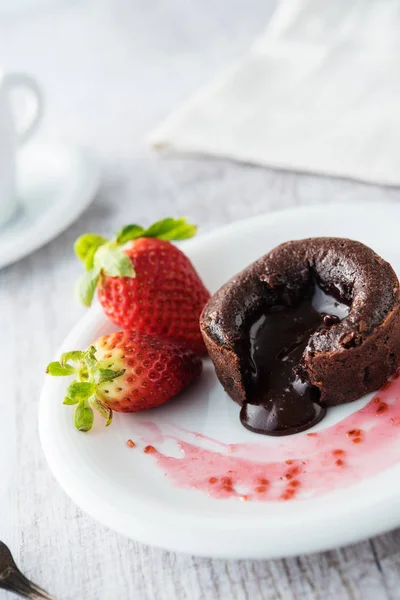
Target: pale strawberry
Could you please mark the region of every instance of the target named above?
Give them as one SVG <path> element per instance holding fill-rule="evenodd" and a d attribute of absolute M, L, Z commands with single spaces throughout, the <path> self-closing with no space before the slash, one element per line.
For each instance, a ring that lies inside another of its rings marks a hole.
<path fill-rule="evenodd" d="M 75 351 L 64 353 L 58 362 L 49 363 L 47 373 L 54 376 L 66 376 L 75 375 L 76 379 L 67 388 L 64 404 L 75 405 L 75 425 L 81 431 L 91 430 L 94 418 L 93 409 L 98 410 L 101 415 L 106 418 L 106 425 L 110 425 L 112 418 L 112 411 L 123 412 L 136 412 L 150 409 L 162 405 L 185 389 L 200 376 L 202 368 L 201 359 L 189 348 L 166 339 L 136 332 L 123 331 L 103 336 L 85 351 Z"/>
<path fill-rule="evenodd" d="M 188 238 L 194 235 L 196 227 L 187 223 L 185 219 L 173 219 L 169 218 L 156 223 L 146 230 L 136 225 L 127 225 L 110 241 L 93 234 L 84 234 L 75 243 L 76 254 L 85 264 L 87 271 L 78 282 L 77 290 L 80 298 L 85 305 L 90 305 L 96 288 L 105 313 L 116 325 L 124 329 L 164 336 L 186 344 L 200 355 L 206 353 L 199 326 L 199 316 L 210 296 L 192 264 L 182 251 L 168 241 Z"/>

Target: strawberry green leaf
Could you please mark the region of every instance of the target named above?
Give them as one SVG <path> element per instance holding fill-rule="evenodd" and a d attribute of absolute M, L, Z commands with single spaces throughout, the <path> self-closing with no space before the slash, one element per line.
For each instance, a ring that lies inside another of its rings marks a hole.
<path fill-rule="evenodd" d="M 135 273 L 133 265 L 129 257 L 119 248 L 115 247 L 103 246 L 97 250 L 94 260 L 95 262 L 95 269 L 102 270 L 108 275 L 114 277 L 135 277 Z"/>
<path fill-rule="evenodd" d="M 106 420 L 106 426 L 110 425 L 112 421 L 112 410 L 97 398 L 94 395 L 90 400 L 91 403 L 94 409 L 95 408 Z"/>
<path fill-rule="evenodd" d="M 98 369 L 95 374 L 94 380 L 98 384 L 113 380 L 122 375 L 125 373 L 125 369 L 119 371 L 115 371 L 111 369 Z"/>
<path fill-rule="evenodd" d="M 83 359 L 86 365 L 89 370 L 93 371 L 96 369 L 97 365 L 97 360 L 95 357 L 96 352 L 96 348 L 94 346 L 90 346 L 86 352 L 85 351 Z"/>
<path fill-rule="evenodd" d="M 79 431 L 87 432 L 92 428 L 94 417 L 93 409 L 88 405 L 87 400 L 80 401 L 75 410 L 74 418 L 74 422 L 76 427 Z"/>
<path fill-rule="evenodd" d="M 59 363 L 61 362 L 51 362 L 47 367 L 47 368 L 46 372 L 51 375 L 54 376 L 68 376 L 74 374 L 76 370 L 73 366 L 69 365 L 63 365 Z"/>
<path fill-rule="evenodd" d="M 87 253 L 84 262 L 86 270 L 89 271 L 93 268 L 94 264 L 94 257 L 97 251 L 98 247 L 94 246 L 92 246 Z"/>
<path fill-rule="evenodd" d="M 66 366 L 66 363 L 71 360 L 76 363 L 80 361 L 83 357 L 84 356 L 84 352 L 80 351 L 68 351 L 70 352 L 63 353 L 60 358 L 60 363 L 62 367 Z"/>
<path fill-rule="evenodd" d="M 75 425 L 79 431 L 89 431 L 92 426 L 94 417 L 93 408 L 97 409 L 106 420 L 107 427 L 112 422 L 112 410 L 107 406 L 106 402 L 97 397 L 96 393 L 101 383 L 113 380 L 121 375 L 126 371 L 122 370 L 117 371 L 110 368 L 99 368 L 98 362 L 95 357 L 97 350 L 95 346 L 91 346 L 85 351 L 72 351 L 64 353 L 61 357 L 60 362 L 54 362 L 49 364 L 48 369 L 48 373 L 55 376 L 76 374 L 77 379 L 68 386 L 63 403 L 66 405 L 76 405 L 74 416 Z M 73 366 L 66 361 L 73 361 L 77 366 Z"/>
<path fill-rule="evenodd" d="M 96 385 L 94 383 L 73 381 L 68 387 L 66 391 L 66 396 L 72 400 L 82 401 L 87 399 L 94 393 L 96 389 Z"/>
<path fill-rule="evenodd" d="M 143 237 L 152 237 L 164 240 L 181 240 L 190 238 L 194 236 L 197 230 L 197 226 L 187 223 L 186 218 L 175 219 L 173 218 L 166 218 L 155 223 L 143 232 Z"/>
<path fill-rule="evenodd" d="M 68 405 L 74 405 L 78 403 L 80 401 L 76 399 L 70 399 L 72 398 L 65 397 L 63 403 L 63 404 Z"/>
<path fill-rule="evenodd" d="M 144 228 L 135 224 L 131 224 L 124 227 L 117 233 L 116 237 L 116 241 L 118 245 L 122 245 L 128 242 L 136 239 L 143 236 Z"/>
<path fill-rule="evenodd" d="M 84 263 L 87 270 L 93 269 L 93 259 L 97 249 L 109 241 L 105 238 L 96 234 L 88 233 L 81 236 L 75 241 L 74 248 L 75 253 L 78 258 Z"/>
<path fill-rule="evenodd" d="M 84 272 L 78 280 L 75 286 L 75 294 L 82 303 L 86 306 L 90 306 L 96 289 L 100 274 L 100 270 L 95 268 L 91 270 Z"/>

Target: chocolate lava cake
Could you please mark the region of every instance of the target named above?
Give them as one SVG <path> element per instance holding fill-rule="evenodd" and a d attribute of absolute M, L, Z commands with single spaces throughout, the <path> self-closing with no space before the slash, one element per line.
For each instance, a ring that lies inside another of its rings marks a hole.
<path fill-rule="evenodd" d="M 200 318 L 201 331 L 218 377 L 229 396 L 242 406 L 241 421 L 248 429 L 271 435 L 285 435 L 307 429 L 322 419 L 328 407 L 350 402 L 380 387 L 400 364 L 400 296 L 398 279 L 390 264 L 360 242 L 338 238 L 311 238 L 282 244 L 249 266 L 224 285 L 207 303 Z"/>

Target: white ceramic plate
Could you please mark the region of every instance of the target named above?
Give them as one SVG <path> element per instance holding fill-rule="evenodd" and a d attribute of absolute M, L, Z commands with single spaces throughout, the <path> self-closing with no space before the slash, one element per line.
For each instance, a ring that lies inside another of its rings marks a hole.
<path fill-rule="evenodd" d="M 44 451 L 51 469 L 62 487 L 77 504 L 96 519 L 119 532 L 145 543 L 199 555 L 233 558 L 271 558 L 317 551 L 353 542 L 400 525 L 400 462 L 372 477 L 313 498 L 283 502 L 241 502 L 236 499 L 215 499 L 200 491 L 174 486 L 151 457 L 139 448 L 130 449 L 125 446 L 128 438 L 134 438 L 136 424 L 146 418 L 161 427 L 173 424 L 226 444 L 260 442 L 266 455 L 279 440 L 257 435 L 246 430 L 239 423 L 237 406 L 225 395 L 209 364 L 202 381 L 184 396 L 161 408 L 142 415 L 116 415 L 112 426 L 105 429 L 99 417 L 89 435 L 74 430 L 71 408 L 61 405 L 66 382 L 61 379 L 46 379 L 40 402 L 40 435 Z M 292 239 L 321 235 L 345 236 L 365 242 L 390 261 L 400 273 L 400 245 L 398 233 L 400 207 L 392 204 L 364 204 L 295 209 L 263 215 L 225 227 L 186 243 L 184 249 L 191 258 L 210 290 L 214 291 L 231 276 L 280 242 Z M 84 348 L 99 336 L 113 329 L 96 306 L 73 329 L 60 350 Z M 364 406 L 368 400 L 363 400 L 330 410 L 327 418 L 317 427 L 322 430 Z"/>
<path fill-rule="evenodd" d="M 80 148 L 58 144 L 39 144 L 33 143 L 22 150 L 18 158 L 18 178 L 19 208 L 12 220 L 0 229 L 0 268 L 12 263 L 28 255 L 53 239 L 75 221 L 90 204 L 99 187 L 100 179 L 99 167 L 94 157 L 87 151 Z"/>

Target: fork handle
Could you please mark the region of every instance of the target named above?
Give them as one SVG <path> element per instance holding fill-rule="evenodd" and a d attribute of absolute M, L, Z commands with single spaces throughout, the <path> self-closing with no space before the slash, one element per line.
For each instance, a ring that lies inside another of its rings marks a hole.
<path fill-rule="evenodd" d="M 46 592 L 30 582 L 25 576 L 16 569 L 12 567 L 6 579 L 0 582 L 0 588 L 2 588 L 15 593 L 23 597 L 29 598 L 31 600 L 55 600 L 55 598 L 51 596 Z"/>

